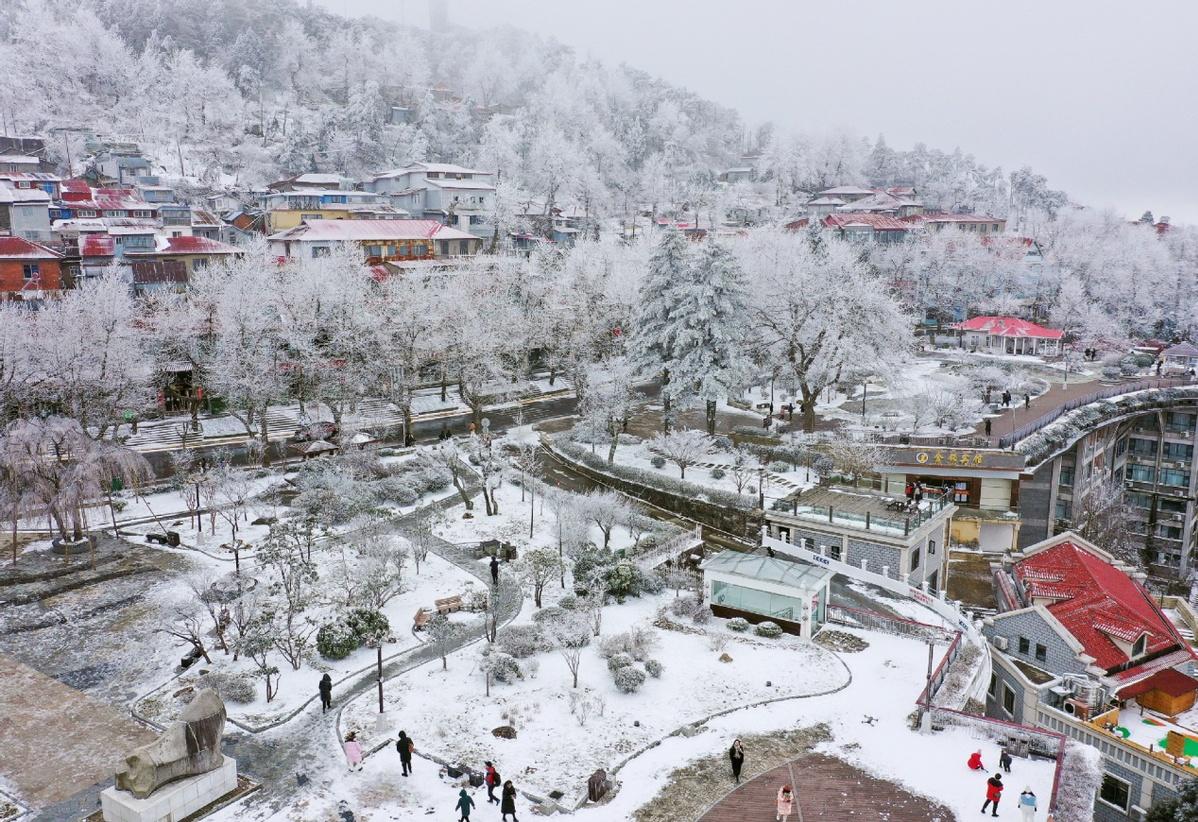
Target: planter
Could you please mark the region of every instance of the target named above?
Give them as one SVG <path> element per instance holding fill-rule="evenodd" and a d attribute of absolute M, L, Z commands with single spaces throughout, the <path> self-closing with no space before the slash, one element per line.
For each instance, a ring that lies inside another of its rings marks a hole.
<path fill-rule="evenodd" d="M 84 537 L 83 539 L 77 540 L 63 540 L 55 537 L 52 541 L 51 553 L 61 556 L 75 556 L 89 551 L 92 547 L 92 537 Z"/>

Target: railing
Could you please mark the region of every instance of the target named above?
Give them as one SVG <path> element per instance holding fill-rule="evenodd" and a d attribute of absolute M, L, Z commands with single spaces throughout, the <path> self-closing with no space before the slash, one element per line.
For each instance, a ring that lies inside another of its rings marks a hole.
<path fill-rule="evenodd" d="M 802 504 L 802 492 L 784 499 L 789 503 L 790 511 L 775 503 L 773 510 L 790 514 L 798 518 L 866 530 L 888 531 L 906 536 L 926 522 L 931 520 L 952 503 L 952 489 L 927 497 L 927 506 L 915 509 L 910 514 L 900 517 L 876 516 L 871 512 L 860 513 L 837 508 L 833 506 L 809 505 Z"/>
<path fill-rule="evenodd" d="M 668 561 L 697 548 L 703 544 L 702 529 L 700 525 L 691 531 L 682 533 L 672 537 L 665 542 L 649 551 L 634 558 L 637 565 L 642 571 L 651 571 Z"/>
<path fill-rule="evenodd" d="M 826 621 L 851 627 L 865 628 L 895 635 L 933 641 L 949 641 L 958 634 L 942 627 L 909 619 L 868 610 L 836 605 L 827 605 Z"/>
<path fill-rule="evenodd" d="M 1149 389 L 1165 387 L 1172 382 L 1156 378 L 1111 386 L 1065 402 L 1060 406 L 1033 421 L 1017 428 L 1010 434 L 999 437 L 999 448 L 1010 448 L 1016 443 L 1059 419 L 1063 414 L 1097 401 L 1121 395 Z"/>

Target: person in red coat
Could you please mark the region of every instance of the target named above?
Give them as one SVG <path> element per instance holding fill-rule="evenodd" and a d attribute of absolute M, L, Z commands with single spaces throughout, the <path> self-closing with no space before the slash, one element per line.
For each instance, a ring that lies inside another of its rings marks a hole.
<path fill-rule="evenodd" d="M 978 771 L 981 770 L 985 770 L 984 766 L 981 760 L 981 751 L 979 750 L 971 754 L 967 762 L 968 767 L 972 770 Z"/>
<path fill-rule="evenodd" d="M 488 793 L 488 803 L 500 804 L 500 799 L 494 795 L 494 791 L 500 784 L 500 776 L 490 761 L 486 761 L 485 782 Z"/>
<path fill-rule="evenodd" d="M 992 805 L 992 817 L 998 817 L 997 810 L 1003 788 L 1001 773 L 997 773 L 987 781 L 987 785 L 986 800 L 982 807 L 982 814 L 986 812 L 987 807 Z"/>

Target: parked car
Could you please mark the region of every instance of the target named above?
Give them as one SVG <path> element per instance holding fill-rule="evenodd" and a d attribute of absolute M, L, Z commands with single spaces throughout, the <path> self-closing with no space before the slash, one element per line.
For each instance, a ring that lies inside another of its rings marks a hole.
<path fill-rule="evenodd" d="M 298 443 L 310 442 L 320 440 L 331 440 L 337 437 L 339 430 L 333 422 L 323 421 L 309 424 L 299 429 L 289 438 L 289 442 Z"/>

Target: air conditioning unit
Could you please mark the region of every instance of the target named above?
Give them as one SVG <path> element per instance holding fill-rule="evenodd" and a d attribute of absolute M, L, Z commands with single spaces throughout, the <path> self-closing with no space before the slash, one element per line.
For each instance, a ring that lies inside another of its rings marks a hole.
<path fill-rule="evenodd" d="M 991 638 L 994 647 L 1001 651 L 1006 651 L 1008 647 L 1008 638 L 1000 636 L 996 636 Z"/>
<path fill-rule="evenodd" d="M 1075 698 L 1065 699 L 1063 708 L 1065 713 L 1078 719 L 1084 721 L 1088 721 L 1090 716 L 1090 706 L 1083 700 Z"/>

